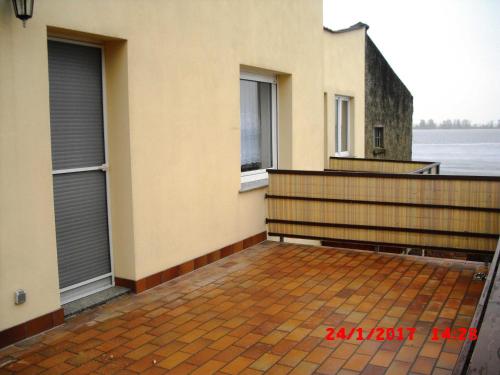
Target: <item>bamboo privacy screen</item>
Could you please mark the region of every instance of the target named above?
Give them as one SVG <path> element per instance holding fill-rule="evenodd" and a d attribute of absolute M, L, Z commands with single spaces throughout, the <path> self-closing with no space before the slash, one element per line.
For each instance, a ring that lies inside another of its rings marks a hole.
<path fill-rule="evenodd" d="M 440 163 L 431 162 L 409 161 L 401 161 L 377 159 L 369 159 L 337 157 L 330 157 L 329 162 L 329 169 L 332 170 L 342 171 L 361 172 L 394 173 L 439 174 L 439 167 Z"/>
<path fill-rule="evenodd" d="M 269 235 L 335 240 L 344 240 L 415 247 L 441 248 L 477 251 L 494 251 L 500 234 L 500 178 L 361 173 L 269 170 L 268 217 Z"/>

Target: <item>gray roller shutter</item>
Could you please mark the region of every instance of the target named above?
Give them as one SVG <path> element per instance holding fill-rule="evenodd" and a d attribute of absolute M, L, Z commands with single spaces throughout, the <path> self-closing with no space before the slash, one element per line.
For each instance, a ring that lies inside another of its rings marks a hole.
<path fill-rule="evenodd" d="M 59 272 L 60 288 L 64 288 L 96 277 L 110 272 L 110 264 L 108 230 L 106 198 L 106 191 L 105 174 L 101 171 L 90 171 L 88 172 L 70 173 L 54 175 L 54 192 Z"/>
<path fill-rule="evenodd" d="M 72 289 L 102 276 L 109 275 L 111 271 L 107 209 L 106 172 L 98 168 L 105 163 L 102 82 L 101 48 L 92 47 L 48 40 L 49 74 L 53 177 L 57 246 L 60 288 Z M 84 291 L 88 295 L 89 286 Z"/>
<path fill-rule="evenodd" d="M 48 46 L 50 89 L 50 107 L 53 169 L 57 170 L 101 165 L 105 162 L 104 147 L 102 89 L 101 50 L 97 48 L 53 41 L 49 41 Z"/>

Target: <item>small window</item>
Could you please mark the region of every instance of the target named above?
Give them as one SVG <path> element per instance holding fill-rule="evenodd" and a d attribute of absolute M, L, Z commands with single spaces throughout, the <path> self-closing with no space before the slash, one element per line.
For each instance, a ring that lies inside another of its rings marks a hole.
<path fill-rule="evenodd" d="M 277 168 L 276 104 L 276 85 L 274 77 L 260 76 L 252 74 L 246 74 L 242 73 L 240 79 L 240 122 L 241 132 L 240 136 L 241 142 L 241 170 L 242 182 L 249 182 L 267 178 L 266 168 Z"/>
<path fill-rule="evenodd" d="M 350 98 L 346 97 L 338 96 L 335 99 L 336 116 L 335 119 L 335 155 L 340 156 L 350 156 L 350 134 L 351 130 L 350 121 Z"/>
<path fill-rule="evenodd" d="M 374 144 L 375 148 L 384 148 L 384 128 L 381 126 L 376 126 L 374 129 Z"/>

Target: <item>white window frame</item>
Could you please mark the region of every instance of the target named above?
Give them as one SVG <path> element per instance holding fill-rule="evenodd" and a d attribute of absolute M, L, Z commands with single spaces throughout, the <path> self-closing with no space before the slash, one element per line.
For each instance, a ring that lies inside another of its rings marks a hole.
<path fill-rule="evenodd" d="M 336 121 L 334 124 L 334 132 L 335 136 L 333 142 L 333 148 L 335 156 L 346 157 L 351 155 L 351 125 L 352 127 L 350 115 L 351 109 L 351 97 L 339 95 L 335 95 L 335 111 Z M 336 143 L 339 145 L 339 149 L 341 149 L 342 132 L 341 120 L 342 114 L 341 110 L 343 101 L 347 102 L 347 151 L 341 151 L 337 152 Z M 335 129 L 335 128 L 337 123 L 339 128 Z"/>
<path fill-rule="evenodd" d="M 276 76 L 260 74 L 252 72 L 242 72 L 240 74 L 240 80 L 246 80 L 250 81 L 271 83 L 271 98 L 272 102 L 271 111 L 272 118 L 271 119 L 272 154 L 272 164 L 271 169 L 276 169 L 278 165 L 278 144 L 277 121 L 278 110 L 277 105 L 277 89 L 278 91 Z M 268 174 L 265 168 L 253 171 L 241 172 L 241 183 L 246 183 L 268 179 Z M 241 166 L 241 151 L 240 153 L 240 168 Z"/>
<path fill-rule="evenodd" d="M 384 136 L 385 138 L 384 131 L 384 126 L 382 125 L 375 125 L 374 128 L 374 139 L 373 144 L 375 149 L 376 148 L 382 149 L 385 147 L 384 144 Z M 377 137 L 377 130 L 381 129 L 381 136 L 379 137 Z M 380 146 L 377 146 L 377 138 L 380 138 L 381 144 Z"/>

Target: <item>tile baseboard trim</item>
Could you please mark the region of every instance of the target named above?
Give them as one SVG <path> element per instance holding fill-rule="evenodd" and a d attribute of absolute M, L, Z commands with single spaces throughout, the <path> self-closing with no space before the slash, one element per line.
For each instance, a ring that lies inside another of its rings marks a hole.
<path fill-rule="evenodd" d="M 64 323 L 64 310 L 62 308 L 43 315 L 20 324 L 6 329 L 0 332 L 0 348 L 8 346 L 17 342 L 35 335 Z"/>
<path fill-rule="evenodd" d="M 125 287 L 130 289 L 135 293 L 140 293 L 182 275 L 238 252 L 262 242 L 267 239 L 267 232 L 264 231 L 227 246 L 178 265 L 159 272 L 138 280 L 133 280 L 117 277 L 115 277 L 115 285 Z"/>
<path fill-rule="evenodd" d="M 227 246 L 165 270 L 146 277 L 136 281 L 117 277 L 115 277 L 115 285 L 125 287 L 130 289 L 135 293 L 140 293 L 170 280 L 238 252 L 262 242 L 267 239 L 267 232 L 264 231 Z M 20 341 L 55 327 L 64 323 L 64 309 L 61 308 L 7 329 L 0 331 L 0 349 Z"/>

